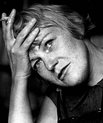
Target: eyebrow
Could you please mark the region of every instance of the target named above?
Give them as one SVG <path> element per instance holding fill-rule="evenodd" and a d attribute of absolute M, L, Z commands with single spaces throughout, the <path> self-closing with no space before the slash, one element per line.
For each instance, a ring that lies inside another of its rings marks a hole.
<path fill-rule="evenodd" d="M 44 40 L 45 37 L 51 33 L 51 31 L 49 32 L 42 37 L 41 41 L 37 40 L 35 40 L 35 43 L 39 44 L 40 43 Z M 47 25 L 43 27 L 39 27 L 43 29 L 54 27 L 59 27 L 56 25 L 57 26 L 53 25 Z M 39 36 L 40 35 L 36 36 L 39 37 Z"/>
<path fill-rule="evenodd" d="M 48 32 L 45 36 L 43 36 L 42 40 L 43 42 L 44 38 L 48 36 L 51 32 L 52 31 Z"/>
<path fill-rule="evenodd" d="M 56 23 L 50 23 L 48 24 L 44 24 L 38 27 L 42 29 L 43 29 L 55 27 L 59 27 L 60 29 L 60 26 Z M 38 40 L 34 40 L 34 44 L 39 45 L 41 44 L 45 37 L 51 33 L 52 32 L 48 32 L 45 36 L 44 35 L 40 41 Z M 39 37 L 39 36 L 40 35 L 36 36 Z M 54 22 L 54 21 L 53 20 L 53 22 Z"/>
<path fill-rule="evenodd" d="M 44 38 L 48 36 L 51 32 L 48 32 L 47 34 L 43 36 L 41 40 L 34 40 L 34 42 L 32 42 L 36 45 L 39 45 L 43 42 Z"/>

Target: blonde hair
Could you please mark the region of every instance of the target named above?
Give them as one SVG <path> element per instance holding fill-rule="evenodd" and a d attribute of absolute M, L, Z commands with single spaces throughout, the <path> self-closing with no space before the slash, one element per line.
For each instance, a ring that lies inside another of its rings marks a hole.
<path fill-rule="evenodd" d="M 68 8 L 68 7 L 60 5 L 43 5 L 37 4 L 39 5 L 33 5 L 30 7 L 24 10 L 17 14 L 15 19 L 14 26 L 14 33 L 16 37 L 17 35 L 32 18 L 36 18 L 37 22 L 36 26 L 40 26 L 44 24 L 45 26 L 45 24 L 49 24 L 51 23 L 56 24 L 62 27 L 63 28 L 69 29 L 68 30 L 72 35 L 74 37 L 78 39 L 82 39 L 84 36 L 84 31 L 85 33 L 83 18 L 77 13 Z"/>

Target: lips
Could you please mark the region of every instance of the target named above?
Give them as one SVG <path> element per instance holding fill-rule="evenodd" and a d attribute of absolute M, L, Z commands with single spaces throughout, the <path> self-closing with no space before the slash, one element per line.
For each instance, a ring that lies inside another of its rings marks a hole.
<path fill-rule="evenodd" d="M 62 80 L 67 70 L 67 68 L 70 64 L 71 63 L 68 64 L 62 68 L 59 74 L 58 75 L 58 79 Z"/>

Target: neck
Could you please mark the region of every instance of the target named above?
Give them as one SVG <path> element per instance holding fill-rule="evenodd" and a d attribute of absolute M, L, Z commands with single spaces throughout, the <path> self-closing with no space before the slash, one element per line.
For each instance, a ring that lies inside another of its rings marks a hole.
<path fill-rule="evenodd" d="M 103 49 L 100 48 L 95 46 L 94 44 L 89 41 L 86 40 L 85 43 L 88 49 L 89 54 L 90 66 L 90 78 L 89 85 L 91 86 L 96 85 L 102 78 L 103 80 Z"/>

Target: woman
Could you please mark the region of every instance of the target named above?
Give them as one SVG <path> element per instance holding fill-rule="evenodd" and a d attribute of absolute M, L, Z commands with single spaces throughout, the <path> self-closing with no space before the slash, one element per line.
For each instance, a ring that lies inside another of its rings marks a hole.
<path fill-rule="evenodd" d="M 33 123 L 33 120 L 27 93 L 27 85 L 28 79 L 31 74 L 31 69 L 37 72 L 44 80 L 49 82 L 50 86 L 47 91 L 47 95 L 44 100 L 41 110 L 37 119 L 36 120 L 37 123 L 41 123 L 74 122 L 94 122 L 98 123 L 102 122 L 102 94 L 103 62 L 103 50 L 97 47 L 91 43 L 89 39 L 85 38 L 85 33 L 86 35 L 83 19 L 80 15 L 75 12 L 58 5 L 34 5 L 18 14 L 17 15 L 14 8 L 8 18 L 4 12 L 2 15 L 2 20 L 3 32 L 5 43 L 8 53 L 10 60 L 10 64 L 12 72 L 12 84 L 10 104 L 9 115 L 9 123 Z"/>

